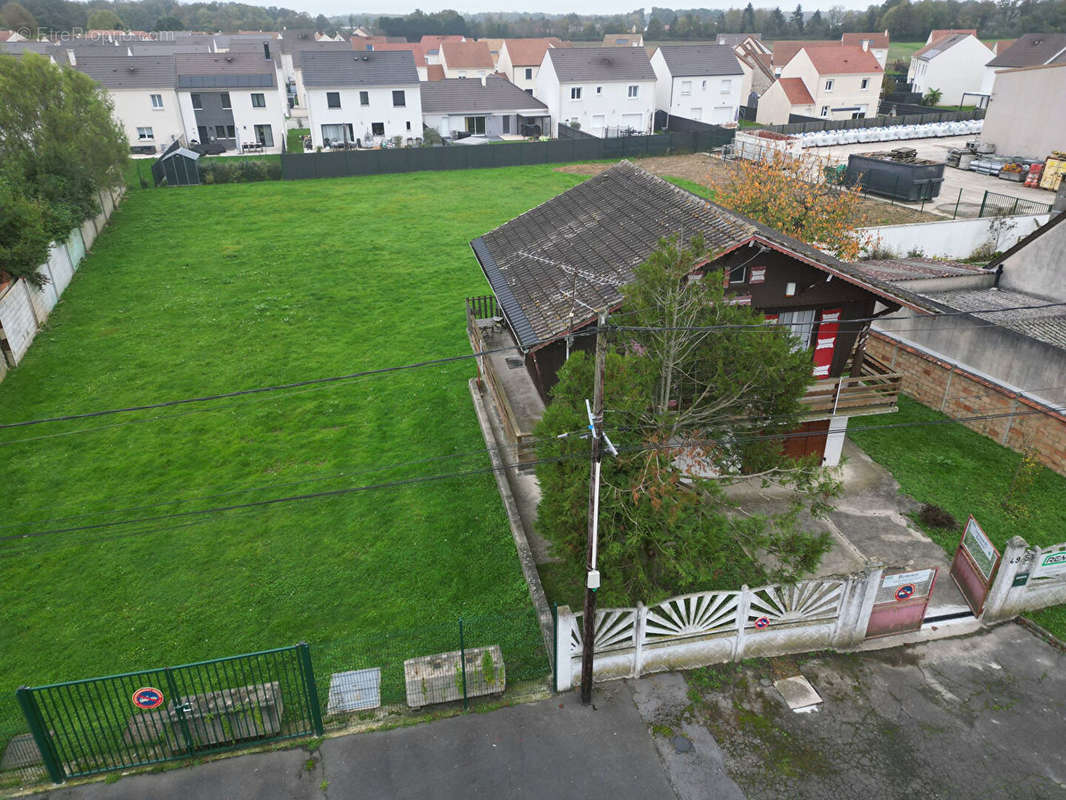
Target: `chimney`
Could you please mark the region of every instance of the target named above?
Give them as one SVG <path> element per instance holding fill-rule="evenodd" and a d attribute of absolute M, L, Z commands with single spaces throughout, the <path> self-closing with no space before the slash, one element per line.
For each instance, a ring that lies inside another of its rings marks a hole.
<path fill-rule="evenodd" d="M 72 48 L 67 50 L 68 58 L 69 62 L 71 66 L 76 66 L 76 57 L 75 52 Z"/>
<path fill-rule="evenodd" d="M 271 60 L 271 56 L 270 52 L 269 43 L 265 41 L 263 43 L 264 58 L 267 60 Z"/>
<path fill-rule="evenodd" d="M 487 77 L 483 75 L 482 75 L 481 80 L 481 84 L 483 88 L 487 85 Z"/>
<path fill-rule="evenodd" d="M 862 40 L 862 47 L 863 51 L 868 51 L 870 42 L 866 39 Z"/>

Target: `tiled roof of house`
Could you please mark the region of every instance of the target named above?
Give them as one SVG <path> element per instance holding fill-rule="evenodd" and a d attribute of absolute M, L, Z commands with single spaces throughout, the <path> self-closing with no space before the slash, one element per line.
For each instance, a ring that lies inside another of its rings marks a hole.
<path fill-rule="evenodd" d="M 780 78 L 778 81 L 788 100 L 791 105 L 810 105 L 814 103 L 814 100 L 802 79 L 798 77 Z"/>
<path fill-rule="evenodd" d="M 932 29 L 927 40 L 930 44 L 934 42 L 938 39 L 953 35 L 960 34 L 964 35 L 969 34 L 977 36 L 977 29 Z"/>
<path fill-rule="evenodd" d="M 772 61 L 772 55 L 760 51 L 755 48 L 749 43 L 738 45 L 741 50 L 737 55 L 738 60 L 743 62 L 748 65 L 751 69 L 761 71 L 764 75 L 772 80 L 774 77 L 774 73 Z"/>
<path fill-rule="evenodd" d="M 274 61 L 265 59 L 262 54 L 249 52 L 232 52 L 213 54 L 175 54 L 179 89 L 238 88 L 270 88 L 276 86 L 276 75 Z"/>
<path fill-rule="evenodd" d="M 427 81 L 440 81 L 445 80 L 445 75 L 443 66 L 439 64 L 430 64 L 426 66 L 427 70 Z"/>
<path fill-rule="evenodd" d="M 862 50 L 861 48 L 840 46 L 835 48 L 816 47 L 804 50 L 820 75 L 862 74 L 883 72 L 883 69 L 871 52 Z"/>
<path fill-rule="evenodd" d="M 1029 33 L 1020 37 L 1007 49 L 999 52 L 995 58 L 988 62 L 987 66 L 994 67 L 1022 67 L 1042 65 L 1053 61 L 1066 50 L 1066 33 Z"/>
<path fill-rule="evenodd" d="M 726 45 L 673 45 L 658 47 L 673 77 L 729 75 L 741 75 L 742 71 L 736 57 L 733 47 Z"/>
<path fill-rule="evenodd" d="M 643 38 L 642 34 L 636 33 L 610 33 L 604 35 L 602 42 L 606 46 L 638 46 L 643 42 Z"/>
<path fill-rule="evenodd" d="M 840 48 L 842 45 L 840 41 L 832 40 L 814 40 L 810 41 L 790 40 L 781 40 L 772 43 L 772 63 L 777 67 L 782 67 L 790 61 L 800 49 L 805 49 L 809 52 L 816 48 Z"/>
<path fill-rule="evenodd" d="M 545 38 L 517 38 L 504 40 L 511 62 L 513 66 L 538 66 L 542 63 L 544 54 L 549 47 L 561 47 L 563 44 L 561 40 L 555 37 Z"/>
<path fill-rule="evenodd" d="M 988 274 L 988 270 L 973 265 L 954 262 L 920 258 L 894 258 L 861 261 L 853 264 L 854 268 L 867 276 L 891 283 L 903 281 L 960 276 L 970 276 Z"/>
<path fill-rule="evenodd" d="M 761 33 L 721 33 L 717 35 L 716 43 L 732 46 L 737 46 L 741 44 L 749 37 L 753 39 L 761 40 Z"/>
<path fill-rule="evenodd" d="M 76 60 L 76 69 L 86 74 L 106 88 L 115 90 L 128 89 L 174 89 L 177 82 L 176 65 L 174 55 L 145 56 L 106 55 L 79 55 Z"/>
<path fill-rule="evenodd" d="M 472 41 L 461 42 L 445 41 L 440 44 L 442 62 L 446 63 L 448 69 L 494 69 L 494 63 L 487 44 L 483 41 L 478 42 Z"/>
<path fill-rule="evenodd" d="M 867 33 L 862 32 L 854 33 L 842 33 L 841 42 L 844 46 L 849 46 L 862 47 L 863 41 L 868 41 L 871 49 L 887 49 L 890 45 L 890 38 L 887 31 Z"/>
<path fill-rule="evenodd" d="M 472 248 L 522 348 L 535 348 L 595 319 L 590 309 L 618 307 L 623 299 L 619 289 L 632 280 L 635 268 L 647 259 L 662 238 L 684 231 L 687 236 L 702 234 L 709 249 L 720 254 L 750 242 L 781 251 L 890 300 L 901 302 L 893 285 L 863 275 L 847 264 L 813 247 L 707 201 L 641 169 L 626 160 L 471 242 Z M 905 299 L 903 303 L 918 308 L 923 307 Z"/>
<path fill-rule="evenodd" d="M 386 51 L 354 52 L 349 49 L 343 52 L 326 52 L 304 51 L 301 62 L 304 86 L 310 87 L 390 86 L 418 84 L 419 80 L 413 57 L 409 51 Z"/>
<path fill-rule="evenodd" d="M 645 49 L 637 47 L 578 47 L 573 48 L 551 48 L 546 52 L 553 64 L 558 80 L 562 83 L 581 81 L 590 81 L 655 80 L 655 74 Z"/>
<path fill-rule="evenodd" d="M 507 80 L 495 77 L 487 77 L 484 86 L 479 79 L 448 79 L 431 83 L 423 82 L 421 89 L 421 104 L 424 113 L 503 112 L 511 112 L 527 110 L 541 112 L 546 110 L 546 105 Z"/>
<path fill-rule="evenodd" d="M 956 33 L 937 38 L 931 43 L 923 47 L 914 53 L 913 58 L 925 61 L 931 60 L 967 38 L 973 34 L 967 33 Z"/>

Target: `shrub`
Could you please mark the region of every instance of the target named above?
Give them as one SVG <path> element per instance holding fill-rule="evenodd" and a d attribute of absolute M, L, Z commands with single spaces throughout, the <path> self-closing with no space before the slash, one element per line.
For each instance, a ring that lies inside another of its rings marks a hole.
<path fill-rule="evenodd" d="M 936 528 L 944 530 L 959 530 L 960 524 L 949 512 L 933 504 L 923 504 L 919 512 L 919 520 L 924 524 Z"/>

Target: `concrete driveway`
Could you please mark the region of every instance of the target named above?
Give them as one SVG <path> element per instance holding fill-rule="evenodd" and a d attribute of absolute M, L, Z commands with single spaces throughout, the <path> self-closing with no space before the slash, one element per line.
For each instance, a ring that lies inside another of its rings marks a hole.
<path fill-rule="evenodd" d="M 976 216 L 986 190 L 1049 205 L 1054 201 L 1054 193 L 1043 189 L 1028 188 L 1020 184 L 966 170 L 945 166 L 944 179 L 939 196 L 930 204 L 926 203 L 925 210 L 952 216 L 962 191 L 958 216 Z M 918 158 L 944 163 L 950 148 L 965 148 L 965 142 L 980 138 L 978 133 L 974 135 L 926 139 L 860 143 L 813 148 L 808 151 L 823 157 L 828 156 L 833 163 L 847 163 L 849 154 L 888 151 L 897 147 L 910 147 L 916 149 Z M 919 208 L 921 204 L 906 204 L 910 207 Z"/>

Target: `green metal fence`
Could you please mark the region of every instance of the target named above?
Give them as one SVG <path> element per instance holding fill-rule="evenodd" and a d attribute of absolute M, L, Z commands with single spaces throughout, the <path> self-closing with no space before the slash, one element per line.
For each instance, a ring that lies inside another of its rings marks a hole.
<path fill-rule="evenodd" d="M 1050 204 L 993 192 L 985 190 L 978 215 L 979 217 L 998 216 L 1033 215 L 1051 212 L 1052 205 Z"/>
<path fill-rule="evenodd" d="M 147 765 L 276 740 L 323 733 L 319 699 L 307 644 L 182 665 L 19 689 L 16 696 L 27 721 L 39 761 L 53 782 L 109 771 Z M 29 749 L 26 736 L 20 745 Z"/>

